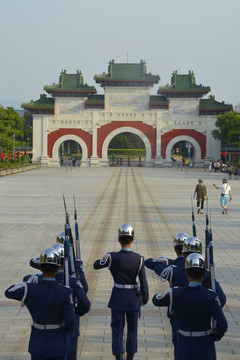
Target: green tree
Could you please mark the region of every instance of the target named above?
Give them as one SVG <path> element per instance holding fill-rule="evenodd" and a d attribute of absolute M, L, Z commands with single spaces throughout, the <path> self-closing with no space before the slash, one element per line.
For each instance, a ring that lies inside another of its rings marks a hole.
<path fill-rule="evenodd" d="M 220 140 L 222 144 L 230 145 L 235 146 L 240 146 L 240 114 L 234 111 L 231 111 L 224 114 L 217 116 L 217 120 L 215 124 L 217 128 L 212 131 L 212 134 L 214 138 Z"/>
<path fill-rule="evenodd" d="M 122 133 L 118 135 L 117 135 L 111 140 L 109 145 L 109 149 L 145 149 L 145 146 L 141 138 L 138 136 L 134 134 L 130 133 L 126 132 L 128 133 Z"/>
<path fill-rule="evenodd" d="M 5 109 L 4 107 L 0 106 L 0 145 L 5 151 L 8 149 L 12 149 L 13 147 L 13 139 L 14 137 L 15 146 L 16 148 L 20 147 L 25 146 L 25 142 L 22 141 L 23 133 L 23 119 L 12 107 L 8 107 Z"/>
<path fill-rule="evenodd" d="M 32 137 L 33 119 L 32 115 L 29 111 L 25 111 L 24 116 L 23 114 L 23 119 L 24 125 L 23 130 L 24 132 L 23 139 L 27 144 L 28 140 L 26 139 L 29 139 L 29 146 L 32 147 Z"/>

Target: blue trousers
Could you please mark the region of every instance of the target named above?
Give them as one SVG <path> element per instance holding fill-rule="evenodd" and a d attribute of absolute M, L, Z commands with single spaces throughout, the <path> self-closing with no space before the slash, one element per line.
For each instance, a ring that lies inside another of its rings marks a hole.
<path fill-rule="evenodd" d="M 123 335 L 125 324 L 125 318 L 127 322 L 127 328 L 126 349 L 126 353 L 137 353 L 137 335 L 138 321 L 138 317 L 139 311 L 127 311 L 123 312 L 114 310 L 112 309 L 111 327 L 112 331 L 112 353 L 117 354 L 124 353 L 123 340 Z"/>

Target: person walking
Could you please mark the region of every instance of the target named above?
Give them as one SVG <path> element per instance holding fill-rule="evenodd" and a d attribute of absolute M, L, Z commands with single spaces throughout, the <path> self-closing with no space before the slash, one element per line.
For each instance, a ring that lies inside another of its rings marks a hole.
<path fill-rule="evenodd" d="M 169 306 L 170 311 L 175 313 L 179 321 L 178 339 L 177 343 L 175 360 L 216 360 L 216 351 L 214 342 L 220 340 L 224 335 L 227 330 L 228 326 L 226 319 L 222 310 L 220 302 L 217 293 L 202 286 L 202 282 L 205 275 L 205 261 L 201 254 L 193 253 L 186 258 L 185 269 L 189 283 L 184 287 L 177 287 L 160 292 L 153 297 L 152 301 L 155 306 Z"/>
<path fill-rule="evenodd" d="M 28 350 L 31 355 L 31 360 L 46 360 L 50 359 L 59 360 L 65 360 L 71 348 L 69 334 L 74 330 L 76 322 L 76 318 L 74 314 L 72 290 L 58 283 L 55 278 L 56 273 L 60 266 L 60 259 L 58 254 L 54 249 L 50 248 L 43 251 L 40 256 L 40 268 L 43 273 L 43 278 L 41 282 L 37 283 L 31 283 L 23 282 L 9 287 L 5 292 L 5 297 L 17 300 L 27 307 L 32 317 L 33 322 L 32 324 Z"/>
<path fill-rule="evenodd" d="M 220 205 L 222 206 L 223 210 L 222 209 L 222 214 L 226 214 L 226 216 L 228 212 L 227 205 L 228 207 L 228 202 L 232 200 L 232 193 L 231 188 L 226 178 L 223 178 L 222 181 L 222 185 L 219 187 L 215 184 L 212 185 L 217 189 L 219 189 L 221 190 Z"/>
<path fill-rule="evenodd" d="M 132 360 L 137 350 L 137 335 L 138 319 L 140 308 L 140 302 L 145 305 L 148 301 L 149 296 L 148 291 L 148 285 L 146 277 L 143 256 L 132 251 L 131 248 L 134 238 L 134 230 L 132 226 L 128 224 L 122 224 L 118 231 L 118 240 L 121 246 L 121 250 L 117 252 L 108 252 L 100 259 L 95 261 L 94 266 L 93 264 L 95 270 L 108 267 L 114 280 L 114 285 L 108 306 L 111 310 L 112 347 L 112 352 L 116 359 L 117 360 L 123 360 L 123 355 L 124 351 L 123 344 L 123 335 L 125 323 L 125 316 L 127 321 L 127 328 L 126 351 L 127 353 L 126 360 Z M 138 276 L 140 284 L 140 291 L 138 291 L 139 287 L 136 280 Z"/>
<path fill-rule="evenodd" d="M 206 200 L 208 200 L 208 195 L 206 187 L 202 179 L 199 179 L 198 182 L 200 182 L 196 185 L 195 190 L 193 196 L 194 199 L 196 196 L 197 204 L 197 212 L 199 215 L 199 213 L 203 214 L 204 202 Z"/>

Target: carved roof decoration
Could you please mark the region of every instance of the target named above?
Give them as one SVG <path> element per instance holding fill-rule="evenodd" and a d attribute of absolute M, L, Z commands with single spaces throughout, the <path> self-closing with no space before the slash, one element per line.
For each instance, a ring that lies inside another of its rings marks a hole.
<path fill-rule="evenodd" d="M 84 82 L 82 72 L 77 70 L 76 74 L 67 74 L 66 70 L 63 70 L 60 75 L 58 84 L 53 83 L 52 85 L 45 85 L 44 88 L 45 91 L 52 94 L 54 96 L 86 96 L 89 94 L 93 94 L 97 92 L 94 86 L 89 86 L 88 84 L 84 84 Z"/>
<path fill-rule="evenodd" d="M 102 87 L 107 86 L 151 86 L 159 82 L 160 78 L 159 75 L 153 75 L 150 73 L 146 73 L 146 64 L 144 60 L 141 60 L 140 63 L 115 63 L 114 60 L 110 60 L 108 67 L 108 72 L 100 75 L 95 75 L 94 78 L 97 83 L 101 84 Z"/>
<path fill-rule="evenodd" d="M 55 101 L 54 98 L 47 97 L 47 95 L 45 94 L 41 94 L 40 97 L 40 99 L 36 101 L 31 100 L 30 102 L 26 103 L 22 103 L 21 107 L 29 111 L 34 114 L 54 114 L 55 105 Z"/>
<path fill-rule="evenodd" d="M 188 74 L 178 74 L 176 70 L 172 75 L 171 80 L 171 85 L 167 84 L 167 85 L 163 87 L 159 87 L 158 92 L 158 94 L 160 94 L 164 95 L 168 97 L 201 97 L 211 91 L 210 87 L 208 86 L 203 86 L 202 84 L 198 85 L 195 82 L 195 77 L 193 72 L 191 71 L 190 70 Z"/>
<path fill-rule="evenodd" d="M 220 102 L 216 101 L 214 96 L 210 95 L 208 99 L 201 99 L 199 103 L 199 115 L 219 115 L 227 112 L 233 110 L 233 106 L 230 104 L 225 104 L 225 102 L 224 101 Z"/>

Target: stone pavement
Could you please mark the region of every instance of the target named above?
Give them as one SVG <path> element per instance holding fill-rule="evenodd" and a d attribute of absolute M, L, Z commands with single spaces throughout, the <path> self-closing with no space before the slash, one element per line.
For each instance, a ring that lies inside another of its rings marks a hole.
<path fill-rule="evenodd" d="M 229 326 L 227 334 L 216 346 L 219 360 L 240 360 L 240 249 L 239 245 L 240 193 L 240 180 L 230 180 L 234 199 L 229 205 L 229 215 L 222 215 L 219 203 L 220 192 L 212 186 L 213 181 L 220 186 L 223 174 L 208 173 L 201 169 L 190 169 L 182 171 L 172 168 L 78 168 L 40 169 L 0 178 L 0 279 L 0 360 L 23 360 L 31 358 L 27 351 L 30 331 L 31 318 L 26 308 L 21 308 L 19 303 L 5 298 L 4 292 L 7 287 L 21 280 L 24 275 L 35 272 L 29 265 L 29 258 L 39 255 L 41 251 L 55 242 L 56 234 L 63 230 L 65 220 L 62 196 L 65 195 L 71 223 L 73 228 L 73 193 L 76 199 L 81 247 L 81 252 L 89 287 L 88 295 L 92 304 L 90 313 L 81 318 L 78 359 L 85 360 L 113 359 L 111 351 L 110 310 L 106 307 L 112 289 L 112 280 L 108 270 L 95 271 L 91 265 L 107 251 L 118 250 L 117 229 L 123 223 L 128 222 L 134 226 L 136 236 L 133 249 L 146 257 L 156 257 L 160 255 L 174 257 L 172 243 L 173 237 L 177 232 L 182 231 L 192 234 L 191 210 L 191 196 L 200 177 L 204 179 L 209 195 L 209 214 L 211 212 L 216 276 L 227 295 L 227 303 L 224 310 Z M 142 310 L 139 326 L 139 349 L 135 360 L 163 359 L 173 359 L 173 349 L 171 341 L 171 331 L 165 308 L 158 309 L 152 305 L 151 298 L 157 291 L 167 288 L 167 284 L 160 282 L 158 277 L 147 269 L 150 292 L 150 301 Z M 204 241 L 205 215 L 197 215 L 195 210 L 197 236 Z M 196 210 L 196 200 L 193 206 Z"/>

